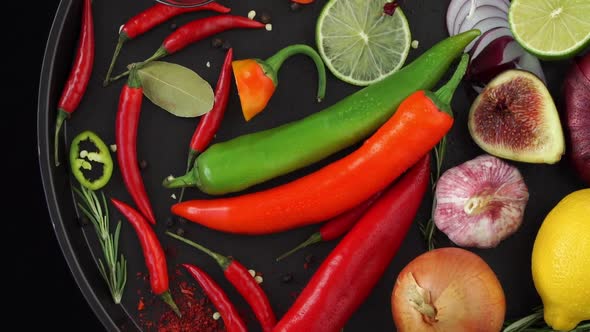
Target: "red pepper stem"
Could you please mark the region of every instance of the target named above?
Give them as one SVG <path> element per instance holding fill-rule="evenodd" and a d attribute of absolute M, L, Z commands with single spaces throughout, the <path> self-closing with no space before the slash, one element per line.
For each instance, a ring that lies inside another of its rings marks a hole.
<path fill-rule="evenodd" d="M 320 232 L 315 232 L 317 233 L 312 234 L 308 239 L 293 249 L 285 253 L 277 258 L 276 259 L 277 262 L 298 251 L 299 250 L 304 248 L 310 245 L 323 241 L 322 237 Z"/>
<path fill-rule="evenodd" d="M 151 62 L 154 61 L 158 60 L 168 55 L 168 52 L 162 47 L 160 47 L 151 57 L 141 62 L 134 64 L 138 69 Z M 110 79 L 109 82 L 113 82 L 122 78 L 130 74 L 130 70 L 128 70 Z"/>
<path fill-rule="evenodd" d="M 326 75 L 324 63 L 318 53 L 314 49 L 307 45 L 301 44 L 296 44 L 285 47 L 274 55 L 264 61 L 261 61 L 261 64 L 267 73 L 266 74 L 272 79 L 276 87 L 278 84 L 277 74 L 283 62 L 293 55 L 302 54 L 306 55 L 312 59 L 317 67 L 318 77 L 318 86 L 317 99 L 319 103 L 324 99 L 326 88 Z"/>
<path fill-rule="evenodd" d="M 69 113 L 68 113 L 62 109 L 58 109 L 58 113 L 57 116 L 55 129 L 54 144 L 54 157 L 55 165 L 57 168 L 60 164 L 59 159 L 59 134 L 63 125 L 63 124 L 68 117 L 69 117 Z"/>
<path fill-rule="evenodd" d="M 185 238 L 170 232 L 171 231 L 167 231 L 166 234 L 184 243 L 197 249 L 213 258 L 224 271 L 231 263 L 231 259 L 227 257 L 212 251 L 209 249 L 197 243 Z"/>
<path fill-rule="evenodd" d="M 453 116 L 450 106 L 453 96 L 458 86 L 462 80 L 466 72 L 469 62 L 469 55 L 466 53 L 462 55 L 460 62 L 457 67 L 453 75 L 449 81 L 437 91 L 433 94 L 437 97 L 433 101 L 438 105 L 440 109 L 446 112 L 450 115 Z"/>
<path fill-rule="evenodd" d="M 110 82 L 111 75 L 119 55 L 123 46 L 123 45 L 129 38 L 125 32 L 121 32 L 119 36 L 117 44 L 110 64 L 104 81 L 103 82 L 103 86 L 106 87 Z"/>
<path fill-rule="evenodd" d="M 196 150 L 190 149 L 189 150 L 186 169 L 185 173 L 189 173 L 190 169 L 191 171 L 191 166 L 193 165 L 194 161 L 198 155 L 198 153 Z M 178 203 L 182 202 L 184 194 L 186 187 L 182 187 L 179 197 Z"/>
<path fill-rule="evenodd" d="M 164 302 L 169 305 L 174 312 L 178 317 L 182 317 L 182 315 L 178 307 L 174 301 L 169 291 L 167 291 L 159 295 Z"/>

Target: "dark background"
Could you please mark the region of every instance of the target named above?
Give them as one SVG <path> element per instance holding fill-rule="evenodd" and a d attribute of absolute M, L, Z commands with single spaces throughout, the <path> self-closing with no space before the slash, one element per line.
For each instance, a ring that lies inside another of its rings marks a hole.
<path fill-rule="evenodd" d="M 22 174 L 31 182 L 21 193 L 22 183 L 12 191 L 12 196 L 18 192 L 15 202 L 19 206 L 24 203 L 23 215 L 13 215 L 5 220 L 9 224 L 18 224 L 16 230 L 25 230 L 26 241 L 21 241 L 25 237 L 6 238 L 25 247 L 24 252 L 16 254 L 18 271 L 10 274 L 16 278 L 16 286 L 8 291 L 16 291 L 13 298 L 19 305 L 15 313 L 23 315 L 23 324 L 28 328 L 35 327 L 52 328 L 59 327 L 77 331 L 104 331 L 103 326 L 97 319 L 79 290 L 64 259 L 54 234 L 48 212 L 39 172 L 36 142 L 37 98 L 39 79 L 46 42 L 59 1 L 55 0 L 34 1 L 34 5 L 27 6 L 24 1 L 13 5 L 9 4 L 5 15 L 4 24 L 10 24 L 4 29 L 5 41 L 15 52 L 3 55 L 16 63 L 4 61 L 3 76 L 9 76 L 17 98 L 9 100 L 9 121 L 5 121 L 3 125 L 4 134 L 15 129 L 12 125 L 20 127 L 18 134 L 22 139 L 18 144 L 13 146 L 21 156 L 16 163 L 10 162 L 5 164 L 12 174 Z M 24 164 L 30 166 L 28 175 L 23 168 Z"/>

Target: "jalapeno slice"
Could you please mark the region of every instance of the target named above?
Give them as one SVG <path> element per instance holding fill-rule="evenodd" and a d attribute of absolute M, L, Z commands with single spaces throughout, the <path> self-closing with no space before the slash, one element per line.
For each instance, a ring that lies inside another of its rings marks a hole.
<path fill-rule="evenodd" d="M 74 176 L 82 186 L 92 190 L 98 190 L 105 186 L 111 178 L 113 170 L 113 161 L 108 147 L 98 135 L 91 131 L 87 130 L 77 135 L 71 143 L 69 157 L 71 170 Z"/>

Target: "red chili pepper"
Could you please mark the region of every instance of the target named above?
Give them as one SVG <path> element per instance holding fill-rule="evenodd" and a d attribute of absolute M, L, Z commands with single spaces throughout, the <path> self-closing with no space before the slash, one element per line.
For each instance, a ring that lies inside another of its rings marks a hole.
<path fill-rule="evenodd" d="M 276 324 L 276 318 L 269 301 L 264 291 L 244 266 L 233 258 L 227 257 L 212 251 L 206 247 L 170 232 L 166 232 L 166 234 L 197 249 L 213 258 L 223 270 L 227 280 L 231 283 L 251 307 L 264 332 L 271 332 Z"/>
<path fill-rule="evenodd" d="M 135 67 L 129 77 L 127 84 L 123 88 L 120 96 L 118 110 L 116 118 L 116 133 L 117 157 L 119 166 L 123 180 L 128 191 L 140 211 L 152 224 L 156 223 L 154 214 L 149 199 L 147 195 L 137 159 L 136 141 L 142 102 L 143 98 L 143 90 Z"/>
<path fill-rule="evenodd" d="M 161 59 L 166 56 L 177 52 L 189 45 L 193 43 L 216 34 L 232 29 L 244 28 L 253 29 L 258 29 L 265 28 L 265 24 L 241 16 L 229 15 L 219 15 L 217 16 L 199 19 L 186 24 L 180 27 L 168 36 L 164 41 L 161 46 L 152 56 L 141 63 L 143 65 L 155 60 Z M 129 70 L 109 80 L 114 81 L 124 76 L 129 74 Z"/>
<path fill-rule="evenodd" d="M 225 59 L 216 87 L 214 104 L 212 110 L 205 114 L 200 120 L 190 142 L 186 173 L 190 170 L 195 158 L 206 149 L 218 130 L 227 108 L 231 86 L 231 73 L 233 53 L 233 49 L 230 48 L 227 53 Z M 185 188 L 182 188 L 179 201 L 182 201 Z"/>
<path fill-rule="evenodd" d="M 277 325 L 274 331 L 279 332 L 299 331 L 312 332 L 337 332 L 341 330 L 349 318 L 364 301 L 383 274 L 402 243 L 416 215 L 429 184 L 430 158 L 427 154 L 405 175 L 387 191 L 383 195 L 366 213 L 350 232 L 342 240 L 324 261 L 292 306 Z"/>
<path fill-rule="evenodd" d="M 149 273 L 152 292 L 156 295 L 160 296 L 163 301 L 169 305 L 180 318 L 181 314 L 170 293 L 169 288 L 169 281 L 165 254 L 155 233 L 143 216 L 128 205 L 116 199 L 111 198 L 112 204 L 121 212 L 134 228 L 139 240 L 143 253 L 146 265 Z"/>
<path fill-rule="evenodd" d="M 293 249 L 285 253 L 277 258 L 276 261 L 279 261 L 294 253 L 299 250 L 316 243 L 330 241 L 338 238 L 351 229 L 371 206 L 380 196 L 382 192 L 379 192 L 366 201 L 355 207 L 329 220 L 322 226 L 318 232 L 314 233 L 305 241 Z"/>
<path fill-rule="evenodd" d="M 78 107 L 85 93 L 92 73 L 94 61 L 95 51 L 94 29 L 91 0 L 84 0 L 81 28 L 76 56 L 67 81 L 58 104 L 58 112 L 56 120 L 54 143 L 54 153 L 55 165 L 60 166 L 58 153 L 59 141 L 59 133 L 64 122 Z"/>
<path fill-rule="evenodd" d="M 265 191 L 228 198 L 186 201 L 172 206 L 172 213 L 210 228 L 226 232 L 246 234 L 264 234 L 273 233 L 323 221 L 352 208 L 386 187 L 436 145 L 452 126 L 454 118 L 437 107 L 438 98 L 429 92 L 418 91 L 406 99 L 398 108 L 397 112 L 370 138 L 356 151 L 341 159 L 315 172 L 292 182 Z"/>
<path fill-rule="evenodd" d="M 215 307 L 219 312 L 226 328 L 227 332 L 247 332 L 247 327 L 234 306 L 220 286 L 206 273 L 197 267 L 189 264 L 182 264 L 204 290 L 207 296 L 212 302 Z"/>
<path fill-rule="evenodd" d="M 103 85 L 107 85 L 120 52 L 124 43 L 141 35 L 172 18 L 185 13 L 204 11 L 213 11 L 219 13 L 229 13 L 231 9 L 214 2 L 202 6 L 185 8 L 170 6 L 158 3 L 136 15 L 127 21 L 120 29 L 118 42 Z"/>

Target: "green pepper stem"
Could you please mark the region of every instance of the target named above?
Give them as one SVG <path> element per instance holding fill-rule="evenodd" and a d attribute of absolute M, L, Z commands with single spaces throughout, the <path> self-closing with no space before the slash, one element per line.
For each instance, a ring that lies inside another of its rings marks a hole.
<path fill-rule="evenodd" d="M 191 148 L 192 149 L 189 149 L 185 174 L 188 174 L 191 169 L 191 165 L 193 164 L 196 157 L 197 157 L 198 153 L 197 151 Z M 186 187 L 182 187 L 179 197 L 178 203 L 182 202 L 184 194 Z"/>
<path fill-rule="evenodd" d="M 168 52 L 162 47 L 160 47 L 151 57 L 141 62 L 135 64 L 136 68 L 139 69 L 145 65 L 153 61 L 155 61 L 164 57 L 168 55 Z M 108 83 L 116 81 L 130 74 L 130 70 L 128 70 L 110 79 Z"/>
<path fill-rule="evenodd" d="M 190 187 L 197 186 L 198 182 L 194 175 L 196 173 L 194 168 L 188 172 L 184 175 L 177 177 L 170 176 L 164 179 L 162 185 L 167 188 L 170 189 Z"/>
<path fill-rule="evenodd" d="M 123 45 L 129 38 L 128 37 L 123 31 L 119 36 L 119 37 L 113 56 L 110 64 L 104 81 L 103 82 L 103 86 L 105 87 L 109 84 L 113 69 L 120 53 Z"/>
<path fill-rule="evenodd" d="M 267 73 L 273 80 L 276 87 L 278 84 L 277 74 L 284 61 L 290 57 L 297 54 L 302 54 L 306 55 L 312 59 L 316 66 L 318 74 L 318 84 L 317 99 L 319 103 L 324 99 L 326 88 L 326 73 L 324 64 L 320 56 L 314 49 L 307 45 L 301 44 L 296 44 L 285 47 L 263 62 L 273 70 L 269 73 Z"/>
<path fill-rule="evenodd" d="M 131 88 L 141 88 L 141 82 L 138 74 L 137 71 L 139 68 L 136 64 L 132 64 L 130 70 L 130 72 L 129 77 L 127 82 L 127 86 Z"/>
<path fill-rule="evenodd" d="M 178 307 L 174 301 L 169 291 L 163 292 L 165 293 L 160 294 L 161 299 L 167 304 L 169 305 L 174 312 L 178 317 L 182 317 L 182 315 Z"/>
<path fill-rule="evenodd" d="M 317 233 L 312 234 L 308 239 L 296 247 L 280 256 L 276 259 L 277 262 L 296 252 L 301 249 L 313 244 L 321 242 L 322 240 L 321 234 L 319 232 L 315 232 Z"/>
<path fill-rule="evenodd" d="M 167 231 L 166 234 L 182 242 L 199 250 L 214 259 L 223 270 L 226 270 L 231 263 L 231 259 L 227 257 L 212 251 L 209 249 L 197 243 L 185 238 L 170 232 L 171 231 Z"/>
<path fill-rule="evenodd" d="M 469 55 L 466 53 L 462 55 L 460 62 L 457 67 L 453 75 L 449 81 L 437 91 L 436 90 L 435 94 L 438 100 L 446 106 L 450 105 L 454 94 L 457 88 L 466 72 L 469 62 Z M 452 115 L 452 110 L 449 114 Z M 447 108 L 450 110 L 450 107 Z"/>
<path fill-rule="evenodd" d="M 59 134 L 63 125 L 63 124 L 68 117 L 69 117 L 69 113 L 68 113 L 62 109 L 58 109 L 58 113 L 56 121 L 55 131 L 54 138 L 54 159 L 55 165 L 57 168 L 60 164 L 59 159 Z"/>

